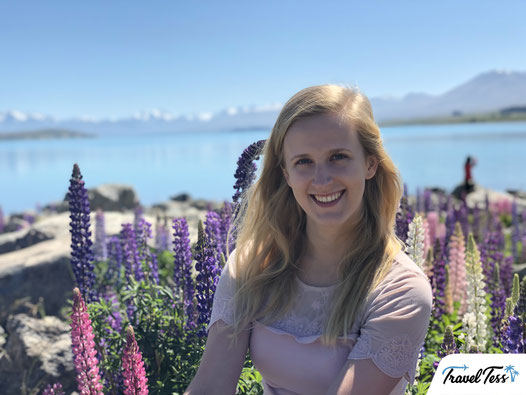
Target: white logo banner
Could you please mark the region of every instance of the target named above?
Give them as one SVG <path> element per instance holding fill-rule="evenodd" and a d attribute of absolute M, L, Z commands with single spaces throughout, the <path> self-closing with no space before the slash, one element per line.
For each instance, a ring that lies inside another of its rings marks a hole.
<path fill-rule="evenodd" d="M 471 395 L 500 394 L 513 395 L 518 394 L 522 395 L 526 394 L 526 354 L 452 354 L 443 358 L 438 366 L 428 391 L 428 395 L 440 395 L 444 394 L 451 395 Z"/>

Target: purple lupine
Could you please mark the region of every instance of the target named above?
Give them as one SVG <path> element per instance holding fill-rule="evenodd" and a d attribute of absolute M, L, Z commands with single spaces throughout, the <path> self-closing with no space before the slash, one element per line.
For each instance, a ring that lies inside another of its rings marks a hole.
<path fill-rule="evenodd" d="M 432 199 L 432 192 L 430 189 L 426 188 L 425 190 L 424 188 L 424 196 L 423 198 L 424 202 L 423 207 L 424 205 L 424 211 L 426 214 L 434 210 L 434 207 Z"/>
<path fill-rule="evenodd" d="M 121 267 L 124 261 L 123 252 L 123 247 L 119 236 L 112 236 L 109 240 L 107 244 L 108 256 L 108 268 L 105 274 L 105 278 L 108 283 L 115 283 L 118 287 L 120 279 L 120 273 Z"/>
<path fill-rule="evenodd" d="M 424 209 L 423 201 L 423 197 L 421 191 L 419 187 L 418 186 L 416 190 L 415 203 L 415 211 L 418 213 L 422 213 Z"/>
<path fill-rule="evenodd" d="M 0 232 L 1 234 L 4 230 L 5 226 L 5 221 L 3 211 L 1 207 L 0 208 Z"/>
<path fill-rule="evenodd" d="M 441 359 L 448 355 L 455 354 L 459 353 L 459 351 L 453 334 L 452 327 L 448 325 L 445 331 L 443 341 L 440 346 L 439 350 L 437 350 L 437 354 Z M 434 368 L 436 369 L 440 361 L 434 361 Z"/>
<path fill-rule="evenodd" d="M 512 254 L 515 262 L 519 261 L 518 245 L 520 241 L 520 237 L 519 218 L 516 199 L 514 199 L 512 205 L 512 223 L 511 242 Z"/>
<path fill-rule="evenodd" d="M 480 214 L 480 210 L 477 204 L 473 209 L 472 216 L 472 220 L 471 231 L 474 236 L 476 242 L 479 243 L 481 242 L 481 237 Z"/>
<path fill-rule="evenodd" d="M 399 239 L 404 241 L 407 240 L 409 228 L 409 225 L 412 221 L 414 217 L 414 212 L 410 206 L 408 202 L 407 193 L 407 187 L 408 186 L 404 185 L 404 194 L 401 198 L 399 208 L 396 215 L 396 234 Z"/>
<path fill-rule="evenodd" d="M 138 281 L 144 280 L 144 275 L 141 264 L 137 245 L 136 236 L 131 224 L 122 224 L 122 228 L 120 236 L 122 246 L 126 277 L 129 279 L 133 278 Z"/>
<path fill-rule="evenodd" d="M 220 260 L 221 253 L 223 253 L 222 237 L 221 230 L 221 219 L 220 215 L 213 211 L 207 211 L 206 218 L 204 224 L 205 233 L 206 233 L 210 248 L 214 251 L 217 260 Z"/>
<path fill-rule="evenodd" d="M 94 255 L 94 259 L 97 261 L 105 261 L 107 258 L 107 241 L 105 229 L 105 225 L 104 214 L 102 210 L 98 209 L 96 213 L 95 222 L 96 220 L 95 232 Z"/>
<path fill-rule="evenodd" d="M 111 312 L 113 313 L 108 316 L 107 321 L 111 329 L 116 332 L 120 333 L 122 326 L 122 322 L 123 320 L 119 310 L 119 302 L 117 296 L 114 291 L 110 291 L 105 294 L 104 298 L 111 307 Z"/>
<path fill-rule="evenodd" d="M 523 327 L 523 323 L 520 318 L 512 315 L 508 318 L 506 327 L 505 332 L 502 337 L 502 349 L 504 353 L 526 353 L 526 348 Z"/>
<path fill-rule="evenodd" d="M 174 240 L 174 281 L 177 291 L 182 290 L 182 294 L 185 311 L 185 329 L 190 330 L 196 328 L 195 319 L 195 311 L 194 300 L 195 288 L 194 281 L 192 277 L 192 258 L 189 235 L 188 227 L 185 217 L 173 219 Z"/>
<path fill-rule="evenodd" d="M 133 226 L 134 230 L 138 233 L 139 231 L 139 224 L 141 220 L 142 219 L 143 219 L 144 210 L 142 206 L 141 205 L 137 205 L 134 210 L 134 219 Z"/>
<path fill-rule="evenodd" d="M 440 319 L 445 312 L 446 308 L 445 303 L 445 299 L 446 283 L 447 279 L 446 274 L 446 264 L 447 254 L 444 248 L 444 241 L 437 237 L 433 251 L 434 253 L 433 275 L 430 280 L 433 291 L 434 301 L 434 306 L 433 311 L 434 317 Z"/>
<path fill-rule="evenodd" d="M 498 335 L 500 332 L 501 324 L 504 317 L 505 309 L 506 296 L 501 283 L 500 278 L 500 274 L 499 263 L 497 262 L 495 263 L 493 279 L 490 289 L 491 311 L 491 317 L 490 321 L 493 329 L 493 343 L 497 348 L 500 340 L 500 338 Z"/>
<path fill-rule="evenodd" d="M 502 284 L 505 292 L 507 296 L 511 294 L 511 290 L 513 278 L 513 257 L 509 256 L 504 258 L 501 266 L 500 267 L 500 275 Z"/>
<path fill-rule="evenodd" d="M 206 336 L 205 325 L 209 323 L 212 306 L 214 296 L 221 269 L 220 265 L 215 256 L 215 252 L 210 246 L 209 241 L 205 232 L 201 220 L 198 225 L 198 239 L 195 251 L 196 269 L 198 273 L 196 279 L 196 289 L 197 303 L 198 319 L 197 323 L 200 327 L 197 336 L 202 337 Z"/>
<path fill-rule="evenodd" d="M 159 251 L 168 251 L 170 248 L 170 235 L 169 231 L 167 227 L 167 219 L 165 218 L 162 224 L 160 219 L 158 216 L 157 220 L 155 236 L 155 248 Z"/>
<path fill-rule="evenodd" d="M 225 201 L 221 210 L 220 215 L 221 219 L 220 223 L 221 243 L 223 247 L 223 253 L 226 260 L 231 252 L 232 252 L 235 247 L 235 230 L 231 229 L 232 223 L 232 204 L 226 201 Z"/>
<path fill-rule="evenodd" d="M 41 395 L 63 395 L 65 394 L 61 383 L 57 382 L 52 385 L 48 384 L 44 390 L 43 390 Z"/>
<path fill-rule="evenodd" d="M 521 242 L 522 247 L 521 256 L 521 260 L 522 262 L 526 262 L 526 232 L 522 235 Z"/>
<path fill-rule="evenodd" d="M 254 143 L 253 143 L 246 148 L 245 149 L 237 161 L 237 168 L 234 176 L 236 180 L 234 187 L 235 192 L 232 199 L 236 206 L 240 198 L 247 189 L 251 186 L 255 179 L 255 175 L 257 168 L 255 161 L 258 160 L 262 152 L 266 140 L 260 140 Z"/>
<path fill-rule="evenodd" d="M 123 393 L 126 395 L 148 395 L 147 379 L 141 352 L 138 346 L 132 326 L 128 326 L 126 333 L 126 344 L 123 351 L 122 364 L 124 383 L 124 388 Z"/>
<path fill-rule="evenodd" d="M 149 278 L 153 280 L 154 283 L 158 284 L 159 282 L 157 260 L 156 256 L 151 250 L 148 245 L 148 239 L 152 238 L 151 224 L 144 219 L 145 218 L 140 218 L 136 226 L 135 232 L 136 234 L 136 240 L 140 263 L 145 262 L 149 269 Z"/>
<path fill-rule="evenodd" d="M 78 165 L 74 164 L 72 176 L 67 195 L 67 199 L 69 203 L 70 217 L 71 249 L 71 264 L 77 285 L 82 295 L 88 302 L 96 299 L 95 291 L 92 289 L 95 283 L 95 279 L 93 262 L 92 244 L 90 228 L 90 208 L 87 191 L 85 187 Z"/>
<path fill-rule="evenodd" d="M 96 354 L 93 330 L 87 309 L 79 288 L 75 288 L 73 292 L 73 303 L 71 317 L 71 330 L 72 348 L 75 368 L 78 374 L 76 378 L 78 385 L 78 389 L 81 394 L 99 395 L 103 395 L 102 389 L 101 378 L 99 374 L 98 362 Z"/>
<path fill-rule="evenodd" d="M 495 265 L 497 263 L 502 267 L 503 254 L 499 251 L 498 242 L 498 235 L 494 232 L 488 232 L 485 238 L 484 243 L 481 244 L 481 250 L 480 248 L 482 266 L 486 284 L 485 288 L 485 292 L 490 292 L 491 285 L 494 279 L 494 275 Z"/>

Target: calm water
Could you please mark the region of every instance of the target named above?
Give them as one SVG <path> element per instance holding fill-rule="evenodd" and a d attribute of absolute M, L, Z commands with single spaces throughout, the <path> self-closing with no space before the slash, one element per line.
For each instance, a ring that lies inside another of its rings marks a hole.
<path fill-rule="evenodd" d="M 143 205 L 159 202 L 179 193 L 188 192 L 194 197 L 221 200 L 231 198 L 237 158 L 248 144 L 268 136 L 268 132 L 247 131 L 240 132 L 203 133 L 122 137 L 100 137 L 96 139 L 76 140 L 18 141 L 0 142 L 0 205 L 6 213 L 17 212 L 63 198 L 67 190 L 73 164 L 78 163 L 88 188 L 104 183 L 133 184 Z M 478 162 L 473 172 L 475 181 L 487 187 L 498 190 L 513 189 L 526 190 L 526 122 L 425 126 L 382 127 L 385 146 L 400 170 L 412 193 L 417 187 L 440 186 L 449 190 L 463 180 L 463 164 L 467 155 L 475 156 Z"/>

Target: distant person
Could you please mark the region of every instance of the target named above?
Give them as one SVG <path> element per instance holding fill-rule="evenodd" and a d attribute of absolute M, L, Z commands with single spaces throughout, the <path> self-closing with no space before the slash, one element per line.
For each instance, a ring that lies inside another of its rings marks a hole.
<path fill-rule="evenodd" d="M 413 381 L 420 350 L 427 332 L 432 303 L 432 291 L 426 275 L 404 252 L 394 232 L 395 217 L 402 193 L 401 182 L 398 171 L 385 149 L 368 99 L 358 91 L 333 85 L 308 87 L 294 95 L 283 107 L 264 149 L 261 176 L 249 190 L 241 210 L 236 248 L 223 269 L 215 294 L 206 345 L 199 369 L 185 394 L 234 394 L 248 349 L 253 363 L 262 376 L 265 395 L 296 394 L 404 394 L 407 383 Z"/>
<path fill-rule="evenodd" d="M 474 184 L 472 176 L 472 169 L 476 164 L 476 160 L 470 156 L 468 156 L 465 163 L 464 170 L 464 189 L 466 194 L 472 192 L 474 189 Z"/>

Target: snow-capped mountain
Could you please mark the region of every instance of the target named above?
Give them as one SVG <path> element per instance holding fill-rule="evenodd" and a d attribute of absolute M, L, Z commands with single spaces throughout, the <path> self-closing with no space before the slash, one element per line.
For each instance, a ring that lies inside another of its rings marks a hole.
<path fill-rule="evenodd" d="M 275 121 L 281 108 L 280 103 L 267 106 L 255 107 L 232 107 L 215 114 L 207 113 L 184 116 L 177 116 L 158 110 L 152 110 L 132 115 L 128 118 L 100 120 L 84 117 L 66 120 L 57 120 L 52 117 L 36 113 L 28 114 L 18 111 L 0 112 L 0 132 L 26 131 L 47 128 L 54 128 L 101 134 L 115 133 L 120 134 L 155 133 L 166 133 L 186 131 L 214 131 L 231 130 L 270 129 Z M 430 95 L 423 93 L 410 93 L 401 98 L 371 98 L 376 120 L 382 122 L 391 120 L 441 116 L 447 116 L 455 112 L 468 113 L 480 113 L 499 110 L 508 107 L 526 105 L 526 72 L 491 71 L 482 74 L 440 95 Z"/>

